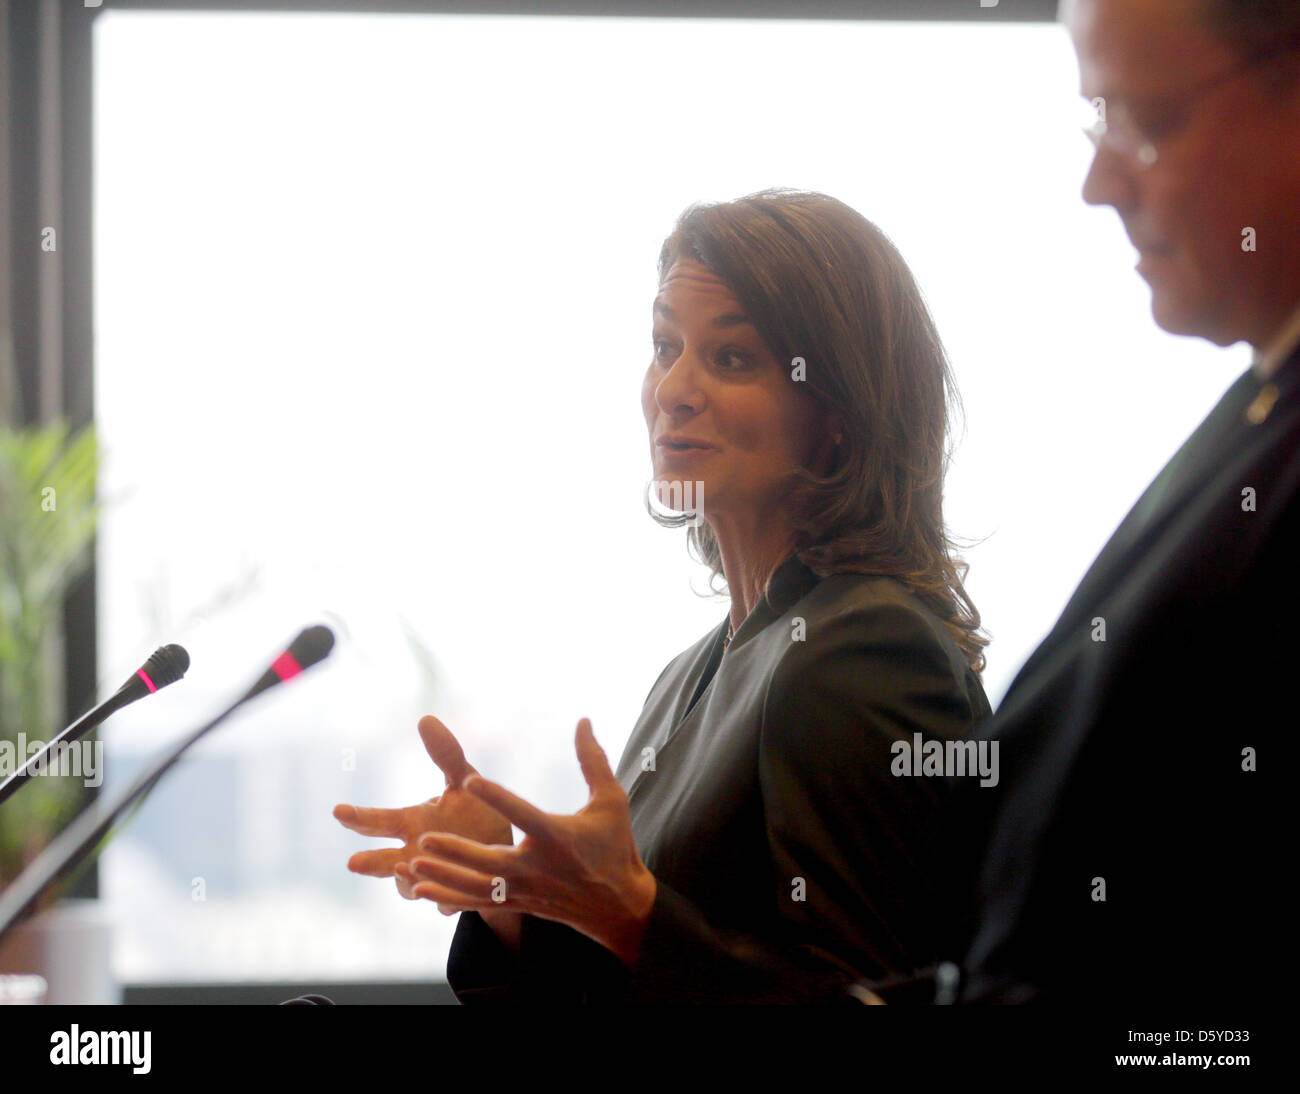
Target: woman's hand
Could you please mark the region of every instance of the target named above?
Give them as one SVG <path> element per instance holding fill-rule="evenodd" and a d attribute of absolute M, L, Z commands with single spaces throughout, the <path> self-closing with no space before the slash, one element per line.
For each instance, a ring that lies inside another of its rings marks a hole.
<path fill-rule="evenodd" d="M 504 816 L 462 788 L 466 779 L 478 773 L 466 760 L 460 744 L 440 720 L 426 715 L 417 725 L 428 755 L 446 776 L 446 789 L 443 794 L 420 804 L 398 809 L 369 808 L 338 804 L 332 813 L 345 827 L 367 836 L 401 839 L 404 847 L 358 852 L 350 857 L 347 867 L 354 872 L 379 877 L 394 877 L 399 892 L 407 899 L 417 899 L 408 863 L 420 853 L 416 843 L 422 834 L 430 832 L 452 833 L 488 844 L 510 844 L 514 841 L 510 823 Z M 444 914 L 453 914 L 460 909 L 439 905 Z"/>
<path fill-rule="evenodd" d="M 575 815 L 546 814 L 497 784 L 476 775 L 465 778 L 462 789 L 521 829 L 526 836 L 518 846 L 488 846 L 484 840 L 451 834 L 427 833 L 419 838 L 419 846 L 426 854 L 411 861 L 415 897 L 436 901 L 440 906 L 484 912 L 499 909 L 528 913 L 567 924 L 612 950 L 627 966 L 632 966 L 655 900 L 656 882 L 639 857 L 631 829 L 628 799 L 594 737 L 589 719 L 578 723 L 576 745 L 579 763 L 590 790 L 589 802 Z"/>

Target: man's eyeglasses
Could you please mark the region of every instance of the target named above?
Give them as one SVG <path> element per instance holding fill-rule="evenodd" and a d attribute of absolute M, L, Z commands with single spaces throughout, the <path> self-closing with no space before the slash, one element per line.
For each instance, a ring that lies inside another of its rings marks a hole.
<path fill-rule="evenodd" d="M 1205 94 L 1258 67 L 1300 47 L 1300 39 L 1293 38 L 1250 56 L 1227 70 L 1189 88 L 1177 97 L 1137 108 L 1121 102 L 1111 104 L 1100 98 L 1082 104 L 1090 117 L 1082 129 L 1097 150 L 1105 145 L 1121 156 L 1143 167 L 1153 166 L 1159 158 L 1159 145 L 1166 142 L 1186 124 L 1195 105 Z"/>

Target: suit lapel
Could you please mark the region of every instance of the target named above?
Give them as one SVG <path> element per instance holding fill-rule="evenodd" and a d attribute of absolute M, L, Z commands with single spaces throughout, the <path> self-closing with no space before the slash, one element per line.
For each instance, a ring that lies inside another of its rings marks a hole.
<path fill-rule="evenodd" d="M 619 766 L 619 778 L 622 783 L 624 764 L 634 764 L 632 778 L 623 784 L 630 800 L 650 772 L 640 762 L 642 751 L 647 746 L 653 748 L 656 760 L 682 728 L 698 717 L 708 692 L 721 669 L 720 664 L 701 692 L 700 683 L 727 630 L 729 621 L 725 617 L 720 625 L 695 648 L 695 656 L 685 676 L 676 686 L 674 695 L 657 697 L 652 693 L 629 740 L 627 748 Z M 660 740 L 641 741 L 641 728 L 647 718 L 662 724 L 664 705 L 669 706 L 667 734 Z"/>
<path fill-rule="evenodd" d="M 670 727 L 665 737 L 657 743 L 651 742 L 657 756 L 661 755 L 678 734 L 698 720 L 720 675 L 728 671 L 744 647 L 775 619 L 779 618 L 817 584 L 819 578 L 795 556 L 780 565 L 773 575 L 764 594 L 734 636 L 727 652 L 723 654 L 711 677 L 700 692 L 699 684 L 726 632 L 729 620 L 725 618 L 711 636 L 698 646 L 695 660 L 686 680 L 673 700 Z M 640 721 L 629 741 L 628 751 L 620 765 L 635 758 L 630 753 L 637 748 L 637 761 L 644 743 L 637 740 Z M 625 787 L 630 800 L 649 772 L 642 767 Z M 642 718 L 651 710 L 648 703 Z M 691 702 L 698 690 L 700 694 Z"/>

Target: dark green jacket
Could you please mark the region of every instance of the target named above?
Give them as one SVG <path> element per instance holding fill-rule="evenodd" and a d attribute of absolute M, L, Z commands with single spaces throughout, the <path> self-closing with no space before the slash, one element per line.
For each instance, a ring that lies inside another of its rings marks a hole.
<path fill-rule="evenodd" d="M 461 1000 L 684 1002 L 787 1001 L 826 997 L 827 985 L 907 971 L 932 961 L 941 910 L 936 903 L 937 832 L 945 789 L 941 778 L 892 774 L 894 742 L 964 737 L 989 710 L 981 685 L 941 622 L 895 579 L 842 574 L 820 579 L 794 559 L 782 566 L 724 654 L 725 622 L 669 664 L 651 690 L 616 771 L 628 795 L 637 847 L 659 886 L 636 966 L 629 972 L 606 950 L 567 926 L 526 917 L 519 959 L 510 955 L 475 913 L 463 913 L 449 957 L 448 977 Z"/>

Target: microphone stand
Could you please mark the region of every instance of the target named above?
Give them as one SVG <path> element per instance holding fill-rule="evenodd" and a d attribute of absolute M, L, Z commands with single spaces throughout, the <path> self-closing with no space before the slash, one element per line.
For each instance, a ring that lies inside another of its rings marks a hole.
<path fill-rule="evenodd" d="M 172 644 L 158 649 L 139 670 L 129 678 L 115 694 L 77 720 L 34 756 L 30 758 L 0 785 L 0 806 L 13 795 L 37 773 L 36 769 L 43 766 L 47 757 L 54 755 L 56 759 L 61 746 L 77 741 L 123 707 L 180 679 L 189 668 L 190 658 L 182 646 Z"/>
<path fill-rule="evenodd" d="M 327 627 L 316 626 L 304 630 L 249 691 L 214 719 L 185 737 L 179 744 L 168 747 L 156 761 L 110 804 L 98 801 L 75 819 L 0 895 L 0 941 L 15 923 L 36 901 L 46 887 L 97 845 L 118 818 L 137 801 L 148 793 L 189 748 L 247 701 L 268 688 L 290 678 L 328 655 L 335 639 Z"/>

